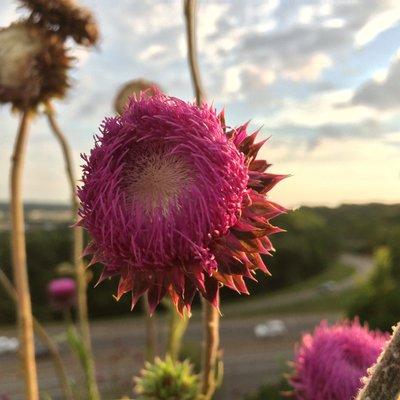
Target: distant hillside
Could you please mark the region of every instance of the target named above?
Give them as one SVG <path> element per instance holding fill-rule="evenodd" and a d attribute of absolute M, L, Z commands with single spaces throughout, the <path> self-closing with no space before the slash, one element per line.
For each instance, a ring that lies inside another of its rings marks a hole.
<path fill-rule="evenodd" d="M 320 207 L 305 207 L 281 216 L 274 221 L 276 225 L 286 229 L 286 233 L 274 235 L 271 239 L 277 250 L 273 257 L 264 257 L 272 276 L 257 274 L 258 284 L 248 281 L 249 290 L 254 295 L 262 295 L 269 291 L 277 290 L 303 281 L 323 272 L 337 260 L 338 256 L 344 252 L 358 252 L 371 254 L 377 247 L 387 244 L 394 237 L 400 237 L 400 205 L 366 204 L 368 205 L 344 205 L 336 208 Z M 71 260 L 72 239 L 71 214 L 67 205 L 57 204 L 43 204 L 27 203 L 26 208 L 26 242 L 32 298 L 35 315 L 42 320 L 53 318 L 48 305 L 46 286 L 49 281 L 58 275 L 58 266 Z M 129 311 L 129 296 L 116 303 L 110 295 L 115 292 L 117 280 L 107 281 L 93 290 L 93 284 L 98 278 L 102 268 L 98 265 L 90 270 L 94 275 L 88 294 L 91 317 L 115 316 Z M 0 267 L 11 277 L 11 263 L 9 222 L 7 218 L 0 227 Z M 0 289 L 0 323 L 11 322 L 14 317 L 14 308 L 11 302 Z M 223 301 L 239 298 L 234 291 L 222 290 Z M 4 203 L 0 205 L 0 214 L 8 215 L 8 208 Z"/>
<path fill-rule="evenodd" d="M 309 210 L 323 218 L 329 228 L 337 237 L 341 242 L 341 247 L 346 250 L 352 251 L 369 252 L 378 244 L 384 244 L 390 231 L 399 229 L 400 223 L 400 203 L 388 205 L 379 203 L 372 203 L 363 205 L 351 204 L 345 204 L 335 208 L 321 207 L 302 207 L 301 210 Z"/>
<path fill-rule="evenodd" d="M 39 203 L 26 203 L 24 206 L 26 222 L 28 229 L 35 227 L 42 227 L 46 229 L 52 229 L 56 225 L 69 223 L 71 220 L 71 213 L 70 206 L 65 204 Z M 9 205 L 3 201 L 0 205 L 0 231 L 8 231 L 10 228 Z"/>
<path fill-rule="evenodd" d="M 27 202 L 24 206 L 25 211 L 28 212 L 32 210 L 33 209 L 37 210 L 54 211 L 64 211 L 69 210 L 70 206 L 68 204 L 52 203 L 43 203 Z M 0 212 L 8 213 L 9 209 L 9 204 L 6 202 L 0 202 Z"/>

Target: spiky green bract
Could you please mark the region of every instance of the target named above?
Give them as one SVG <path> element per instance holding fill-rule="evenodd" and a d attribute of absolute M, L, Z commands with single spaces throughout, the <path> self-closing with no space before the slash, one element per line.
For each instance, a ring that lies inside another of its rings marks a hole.
<path fill-rule="evenodd" d="M 192 366 L 188 360 L 181 362 L 177 361 L 173 361 L 171 357 L 167 356 L 164 360 L 156 358 L 154 363 L 147 362 L 139 377 L 134 378 L 135 384 L 135 392 L 137 395 L 136 400 L 197 400 L 199 395 L 199 381 L 198 376 L 193 373 Z"/>

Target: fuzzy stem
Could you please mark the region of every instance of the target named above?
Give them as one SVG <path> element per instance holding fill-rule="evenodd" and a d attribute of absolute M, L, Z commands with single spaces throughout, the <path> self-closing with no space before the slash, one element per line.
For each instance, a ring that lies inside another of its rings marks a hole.
<path fill-rule="evenodd" d="M 39 400 L 39 394 L 35 356 L 35 352 L 32 313 L 28 277 L 26 257 L 25 231 L 24 214 L 21 186 L 25 153 L 28 135 L 29 127 L 32 117 L 32 112 L 27 110 L 22 113 L 11 163 L 10 198 L 11 204 L 11 241 L 12 261 L 15 285 L 17 292 L 19 301 L 17 305 L 20 343 L 21 344 L 20 353 L 24 374 L 26 394 L 26 398 L 32 400 Z"/>
<path fill-rule="evenodd" d="M 72 390 L 69 384 L 66 371 L 60 355 L 59 350 L 57 345 L 44 328 L 33 315 L 33 327 L 34 331 L 40 339 L 44 345 L 46 345 L 52 357 L 53 362 L 55 370 L 57 374 L 60 385 L 66 400 L 73 400 L 73 395 Z M 7 295 L 17 304 L 18 300 L 17 294 L 14 287 L 7 277 L 4 272 L 0 268 L 0 283 L 4 290 Z"/>
<path fill-rule="evenodd" d="M 391 339 L 380 355 L 377 362 L 369 371 L 369 376 L 363 380 L 365 380 L 365 385 L 358 394 L 357 400 L 387 400 L 391 399 L 396 400 L 400 400 L 400 322 L 394 327 Z"/>
<path fill-rule="evenodd" d="M 195 93 L 196 99 L 197 104 L 200 106 L 205 97 L 204 92 L 201 81 L 200 72 L 197 56 L 196 28 L 196 0 L 184 0 L 184 12 L 186 24 L 187 52 L 188 50 L 188 60 L 192 81 L 193 88 Z"/>
<path fill-rule="evenodd" d="M 146 330 L 146 361 L 150 362 L 154 362 L 157 350 L 157 336 L 156 329 L 155 314 L 150 315 L 150 310 L 148 301 L 147 296 L 142 296 L 142 302 L 145 314 Z"/>
<path fill-rule="evenodd" d="M 77 283 L 78 317 L 80 331 L 85 349 L 85 353 L 88 358 L 85 364 L 85 372 L 88 389 L 89 400 L 96 400 L 100 398 L 95 375 L 95 369 L 91 343 L 87 301 L 87 284 L 85 271 L 85 267 L 82 261 L 82 257 L 84 244 L 83 229 L 76 225 L 73 229 L 73 258 L 75 269 Z M 54 112 L 51 104 L 47 104 L 45 111 L 51 129 L 58 141 L 61 147 L 64 159 L 66 173 L 71 193 L 71 205 L 74 219 L 78 218 L 79 203 L 76 194 L 76 179 L 73 168 L 73 161 L 71 149 L 66 138 L 60 128 L 54 116 Z"/>
<path fill-rule="evenodd" d="M 216 374 L 218 360 L 219 344 L 219 311 L 206 300 L 202 299 L 203 310 L 204 336 L 202 362 L 202 375 L 201 390 L 204 400 L 211 400 L 217 387 L 217 372 Z"/>
<path fill-rule="evenodd" d="M 171 358 L 174 361 L 178 360 L 180 352 L 181 347 L 182 339 L 187 327 L 189 320 L 188 316 L 184 315 L 180 316 L 176 310 L 174 304 L 170 301 L 168 302 L 169 314 L 170 314 L 169 331 L 167 345 L 167 353 Z"/>
<path fill-rule="evenodd" d="M 219 311 L 207 301 L 202 298 L 203 314 L 203 333 L 204 337 L 203 342 L 202 369 L 202 385 L 201 390 L 204 400 L 210 400 L 212 397 L 217 387 L 216 373 L 218 360 L 219 344 Z M 199 66 L 197 56 L 196 31 L 196 0 L 184 0 L 184 12 L 186 24 L 186 31 L 189 67 L 191 72 L 192 84 L 195 92 L 197 105 L 201 105 L 205 97 L 201 82 Z"/>

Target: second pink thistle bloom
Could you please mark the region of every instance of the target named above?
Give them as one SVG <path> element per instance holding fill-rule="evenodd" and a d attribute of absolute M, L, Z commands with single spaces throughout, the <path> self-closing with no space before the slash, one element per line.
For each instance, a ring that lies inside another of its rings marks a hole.
<path fill-rule="evenodd" d="M 76 299 L 76 283 L 74 279 L 70 278 L 59 278 L 53 280 L 49 282 L 47 289 L 48 295 L 51 303 L 54 308 L 61 311 L 66 310 L 75 305 Z"/>
<path fill-rule="evenodd" d="M 329 327 L 326 322 L 322 322 L 315 330 L 313 334 L 307 334 L 303 336 L 302 341 L 296 353 L 294 365 L 295 371 L 290 380 L 296 400 L 349 400 L 354 399 L 362 385 L 361 378 L 367 375 L 367 369 L 375 363 L 383 347 L 390 336 L 377 331 L 371 331 L 366 327 L 360 325 L 358 321 L 341 323 Z"/>
<path fill-rule="evenodd" d="M 147 294 L 152 312 L 167 292 L 180 312 L 186 306 L 190 312 L 190 306 L 197 291 L 214 305 L 218 307 L 218 291 L 222 284 L 242 293 L 248 293 L 243 277 L 254 279 L 255 269 L 267 270 L 259 253 L 268 254 L 274 249 L 267 236 L 281 230 L 270 224 L 269 220 L 285 211 L 283 207 L 267 200 L 266 193 L 285 176 L 265 173 L 269 165 L 265 160 L 255 160 L 262 143 L 255 143 L 256 133 L 248 136 L 245 125 L 235 129 L 228 129 L 225 125 L 223 114 L 217 115 L 214 109 L 204 104 L 200 107 L 159 93 L 151 97 L 142 96 L 132 100 L 121 116 L 105 119 L 90 155 L 84 157 L 83 186 L 79 189 L 81 223 L 91 234 L 93 239 L 86 250 L 86 254 L 94 254 L 92 261 L 104 263 L 102 278 L 120 276 L 117 298 L 128 292 L 132 293 L 132 307 L 141 295 Z"/>

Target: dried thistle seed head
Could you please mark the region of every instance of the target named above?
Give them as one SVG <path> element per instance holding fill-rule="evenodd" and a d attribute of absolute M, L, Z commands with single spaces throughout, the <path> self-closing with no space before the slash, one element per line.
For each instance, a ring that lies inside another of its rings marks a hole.
<path fill-rule="evenodd" d="M 47 28 L 56 33 L 62 38 L 72 37 L 76 43 L 88 46 L 93 46 L 99 41 L 99 31 L 97 23 L 93 15 L 89 9 L 79 6 L 75 0 L 20 0 L 21 5 L 30 10 L 31 14 L 30 19 L 35 22 Z"/>
<path fill-rule="evenodd" d="M 13 107 L 19 109 L 30 108 L 35 109 L 39 103 L 43 103 L 55 97 L 62 98 L 69 87 L 67 73 L 72 59 L 67 55 L 64 43 L 58 37 L 27 21 L 20 21 L 0 30 L 0 103 L 11 103 Z"/>
<path fill-rule="evenodd" d="M 124 84 L 119 90 L 114 102 L 114 106 L 115 110 L 118 114 L 122 114 L 125 108 L 130 97 L 134 96 L 138 96 L 141 92 L 145 92 L 145 97 L 151 96 L 155 94 L 156 92 L 161 91 L 159 86 L 155 83 L 144 79 L 135 79 Z"/>

